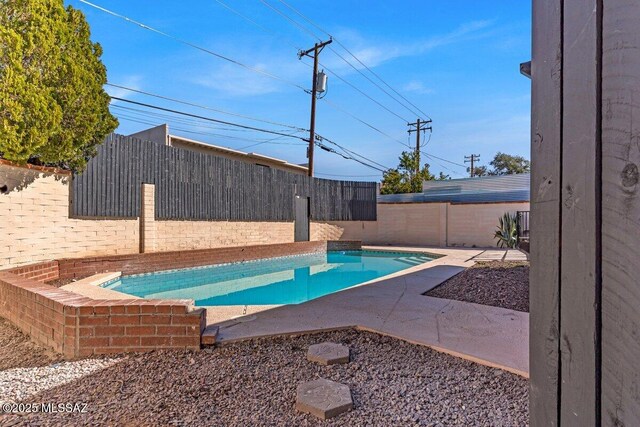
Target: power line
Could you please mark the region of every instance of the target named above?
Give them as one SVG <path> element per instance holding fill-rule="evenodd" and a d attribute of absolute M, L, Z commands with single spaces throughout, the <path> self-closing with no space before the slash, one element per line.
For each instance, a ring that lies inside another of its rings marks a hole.
<path fill-rule="evenodd" d="M 287 81 L 285 80 L 260 70 L 255 69 L 232 59 L 216 53 L 187 41 L 168 34 L 127 17 L 84 0 L 79 0 L 79 1 L 113 16 L 124 20 L 156 33 L 175 40 L 186 45 L 221 58 L 251 70 L 267 75 L 271 76 L 279 80 Z M 334 108 L 346 114 L 385 136 L 394 139 L 394 138 L 372 125 L 354 115 L 343 108 L 323 98 L 322 99 Z M 292 82 L 288 81 L 288 83 L 306 92 L 306 89 Z M 142 93 L 142 91 L 134 90 L 130 88 L 124 89 Z M 123 86 L 109 84 L 115 87 L 126 88 Z M 404 146 L 405 144 L 396 139 Z M 203 108 L 201 105 L 197 107 Z"/>
<path fill-rule="evenodd" d="M 230 135 L 220 134 L 183 128 L 179 126 L 172 126 L 173 130 L 192 134 L 208 136 L 213 136 L 217 138 L 217 140 L 226 140 L 251 142 L 260 141 L 256 144 L 252 144 L 251 146 L 266 143 L 284 145 L 294 145 L 301 146 L 306 144 L 290 142 L 289 143 L 281 142 L 270 142 L 273 140 L 261 140 L 238 137 Z M 162 124 L 158 119 L 141 117 L 130 116 L 125 114 L 116 113 L 117 118 L 131 122 L 152 126 L 156 126 Z"/>
<path fill-rule="evenodd" d="M 217 123 L 221 123 L 232 126 L 236 126 L 240 128 L 253 130 L 258 132 L 262 132 L 277 135 L 281 137 L 285 137 L 305 141 L 309 141 L 302 137 L 275 131 L 248 126 L 197 115 L 180 111 L 157 106 L 116 97 L 110 97 L 113 99 L 145 107 L 159 110 L 195 118 Z M 346 159 L 355 161 L 363 165 L 379 171 L 384 172 L 384 170 L 370 164 L 351 155 L 340 153 L 335 150 L 325 146 L 316 140 L 315 144 L 326 151 L 334 153 Z M 365 157 L 357 154 L 354 155 L 366 159 Z"/>
<path fill-rule="evenodd" d="M 406 119 L 384 105 L 362 90 L 344 78 L 321 62 L 318 62 L 322 67 L 338 79 L 352 88 L 388 112 L 405 122 L 408 120 Z M 275 37 L 282 38 L 282 36 L 274 31 L 264 26 L 235 9 L 230 6 L 221 0 L 214 0 L 228 10 L 265 32 L 274 35 Z M 280 11 L 264 1 L 260 1 L 271 9 L 300 27 L 299 24 L 289 18 Z M 292 44 L 293 47 L 298 50 L 303 50 L 298 46 Z M 310 66 L 308 63 L 302 62 L 305 65 Z M 317 36 L 312 33 L 315 39 Z"/>
<path fill-rule="evenodd" d="M 425 155 L 425 156 L 430 157 L 449 163 L 457 166 L 462 167 L 466 169 L 467 167 L 466 165 L 454 162 L 437 156 L 423 152 L 421 153 Z"/>
<path fill-rule="evenodd" d="M 392 169 L 375 161 L 350 150 L 343 146 L 333 141 L 328 138 L 318 135 L 319 138 L 323 141 L 325 141 L 338 147 L 347 153 L 347 154 L 354 155 L 363 159 L 369 162 L 379 166 L 387 170 Z"/>
<path fill-rule="evenodd" d="M 418 107 L 391 86 L 375 72 L 365 64 L 342 43 L 321 27 L 301 12 L 283 0 L 277 0 L 298 15 L 322 32 L 331 37 L 333 37 L 337 44 L 340 46 L 353 58 L 386 86 L 419 112 L 426 118 L 430 120 L 431 118 Z M 354 67 L 343 57 L 331 48 L 330 50 L 334 52 L 339 57 L 380 89 L 389 96 L 405 108 L 418 116 L 419 114 L 409 108 L 387 92 L 378 85 L 369 79 L 355 67 Z M 311 32 L 316 38 L 318 37 Z"/>
<path fill-rule="evenodd" d="M 373 125 L 363 120 L 334 103 L 324 98 L 321 99 L 333 108 L 338 110 L 346 114 L 370 128 L 386 137 L 399 143 L 400 144 L 411 148 L 410 146 L 386 133 Z"/>
<path fill-rule="evenodd" d="M 288 128 L 301 131 L 308 131 L 308 129 L 298 127 L 264 119 L 257 118 L 237 113 L 198 104 L 161 95 L 112 83 L 106 83 L 106 85 L 140 94 L 181 104 L 216 112 L 249 120 Z"/>
<path fill-rule="evenodd" d="M 377 177 L 381 176 L 379 174 L 371 175 L 353 175 L 335 174 L 317 173 L 316 175 L 332 177 L 340 177 L 359 178 L 364 178 Z"/>
<path fill-rule="evenodd" d="M 286 83 L 304 91 L 306 91 L 306 89 L 294 82 L 257 68 L 250 66 L 221 54 L 200 46 L 188 41 L 164 32 L 140 22 L 127 17 L 100 6 L 87 1 L 88 0 L 78 0 L 87 5 L 110 15 L 131 23 L 145 29 L 168 38 L 221 59 L 251 71 Z"/>
<path fill-rule="evenodd" d="M 188 113 L 144 103 L 139 102 L 117 97 L 111 96 L 111 98 L 120 101 L 137 105 L 182 115 L 218 123 L 220 123 L 245 129 L 255 130 L 254 131 L 267 133 L 289 137 L 306 141 L 306 139 L 301 137 L 291 135 L 280 132 L 259 128 L 235 123 L 211 118 L 194 114 Z"/>

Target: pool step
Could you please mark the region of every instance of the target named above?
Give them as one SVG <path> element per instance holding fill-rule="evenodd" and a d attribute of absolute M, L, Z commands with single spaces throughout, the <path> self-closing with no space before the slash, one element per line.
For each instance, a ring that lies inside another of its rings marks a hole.
<path fill-rule="evenodd" d="M 201 336 L 201 346 L 211 346 L 215 344 L 217 339 L 219 328 L 218 326 L 207 326 L 203 332 Z"/>

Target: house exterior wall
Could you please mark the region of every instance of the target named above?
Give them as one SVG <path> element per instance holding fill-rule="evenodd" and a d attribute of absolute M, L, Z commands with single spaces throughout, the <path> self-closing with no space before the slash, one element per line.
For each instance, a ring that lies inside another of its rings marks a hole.
<path fill-rule="evenodd" d="M 204 146 L 193 144 L 175 137 L 171 137 L 171 146 L 178 148 L 196 152 L 209 155 L 213 155 L 247 163 L 263 165 L 276 169 L 283 170 L 288 172 L 306 175 L 307 173 L 306 169 L 291 167 L 280 162 L 271 161 L 268 159 L 257 159 L 238 154 L 228 151 L 218 150 Z"/>

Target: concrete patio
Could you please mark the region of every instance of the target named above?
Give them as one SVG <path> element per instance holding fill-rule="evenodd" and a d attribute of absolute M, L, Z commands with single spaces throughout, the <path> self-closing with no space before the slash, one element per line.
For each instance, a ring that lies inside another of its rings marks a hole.
<path fill-rule="evenodd" d="M 207 307 L 207 324 L 212 327 L 219 327 L 217 342 L 222 344 L 235 341 L 268 336 L 305 333 L 344 328 L 357 328 L 395 337 L 494 367 L 498 367 L 526 377 L 529 373 L 528 346 L 529 314 L 501 308 L 424 296 L 425 292 L 474 264 L 478 260 L 523 260 L 519 251 L 412 247 L 370 247 L 366 249 L 433 253 L 443 257 L 379 279 L 298 305 L 268 306 Z"/>

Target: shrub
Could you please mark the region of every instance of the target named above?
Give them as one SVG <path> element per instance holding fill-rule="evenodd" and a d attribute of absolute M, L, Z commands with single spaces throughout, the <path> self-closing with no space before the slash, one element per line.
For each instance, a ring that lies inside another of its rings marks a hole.
<path fill-rule="evenodd" d="M 495 232 L 494 236 L 497 240 L 498 246 L 501 247 L 516 248 L 518 243 L 517 226 L 517 218 L 516 214 L 505 213 L 502 217 L 499 218 L 499 224 Z"/>

